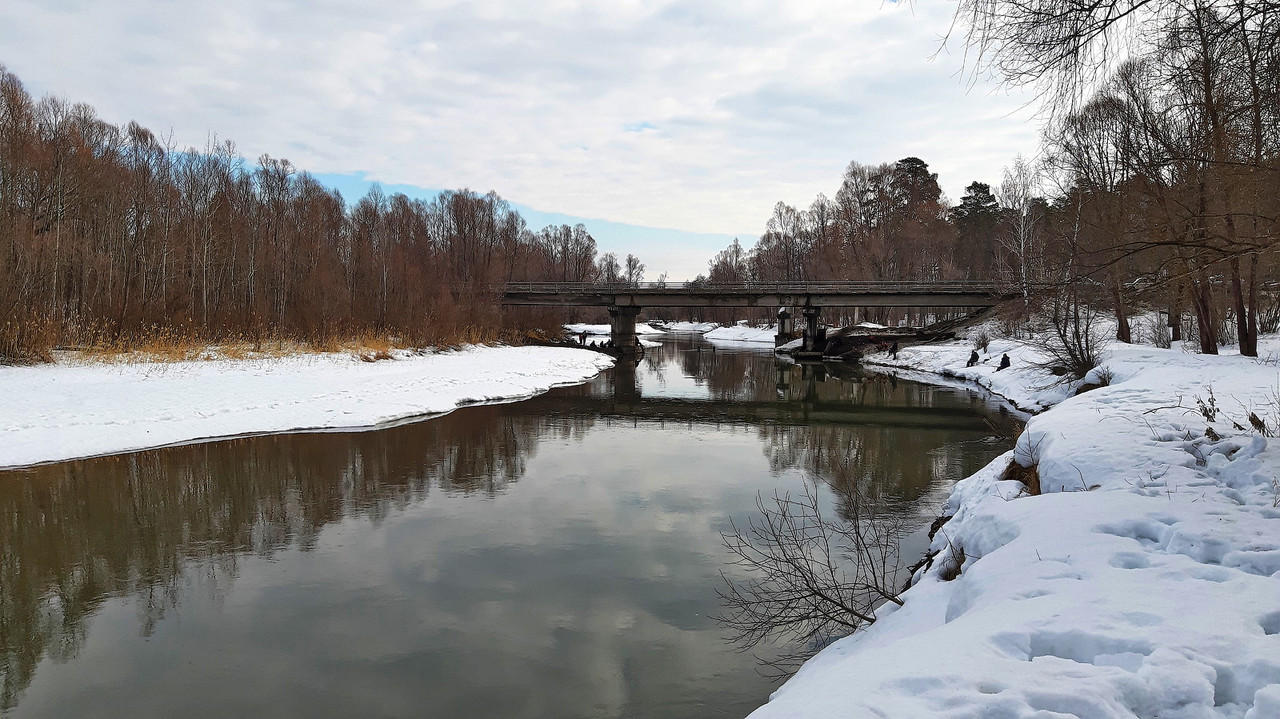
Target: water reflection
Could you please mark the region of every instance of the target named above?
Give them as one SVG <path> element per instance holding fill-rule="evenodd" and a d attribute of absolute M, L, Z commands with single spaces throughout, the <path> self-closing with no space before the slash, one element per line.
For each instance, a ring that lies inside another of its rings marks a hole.
<path fill-rule="evenodd" d="M 526 402 L 464 409 L 446 417 L 369 433 L 282 434 L 0 472 L 0 707 L 21 715 L 168 713 L 200 705 L 209 715 L 274 713 L 286 716 L 465 714 L 473 716 L 697 716 L 720 710 L 743 715 L 768 695 L 749 658 L 731 653 L 710 621 L 723 558 L 717 533 L 729 516 L 751 512 L 755 493 L 809 477 L 878 494 L 910 511 L 944 479 L 972 471 L 1001 448 L 981 443 L 988 402 L 970 394 L 873 376 L 780 364 L 768 353 L 717 350 L 688 340 L 654 348 L 642 363 Z"/>

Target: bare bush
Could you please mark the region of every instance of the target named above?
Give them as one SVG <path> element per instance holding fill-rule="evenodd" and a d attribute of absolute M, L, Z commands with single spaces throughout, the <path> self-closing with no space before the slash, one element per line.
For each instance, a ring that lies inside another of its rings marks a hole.
<path fill-rule="evenodd" d="M 983 352 L 987 352 L 991 338 L 988 330 L 984 327 L 979 327 L 971 334 L 969 339 L 973 342 L 975 348 Z"/>
<path fill-rule="evenodd" d="M 1262 292 L 1260 296 L 1261 304 L 1258 315 L 1259 331 L 1264 334 L 1269 334 L 1280 331 L 1280 293 L 1270 292 Z"/>
<path fill-rule="evenodd" d="M 1160 313 L 1151 314 L 1150 327 L 1151 343 L 1158 348 L 1169 349 L 1172 345 L 1172 336 L 1170 327 L 1167 321 L 1162 319 Z M 1174 321 L 1178 321 L 1175 317 Z"/>
<path fill-rule="evenodd" d="M 1099 313 L 1083 300 L 1072 290 L 1066 290 L 1052 297 L 1047 304 L 1050 323 L 1046 332 L 1029 342 L 1048 357 L 1039 365 L 1060 375 L 1060 381 L 1071 381 L 1083 378 L 1101 362 L 1104 339 Z"/>

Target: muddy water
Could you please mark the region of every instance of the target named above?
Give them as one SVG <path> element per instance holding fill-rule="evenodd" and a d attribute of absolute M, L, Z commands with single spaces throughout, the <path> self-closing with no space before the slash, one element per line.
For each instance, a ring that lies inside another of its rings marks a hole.
<path fill-rule="evenodd" d="M 223 441 L 0 473 L 0 705 L 7 717 L 205 717 L 672 717 L 743 716 L 766 700 L 775 684 L 759 675 L 753 656 L 735 652 L 713 621 L 721 570 L 733 573 L 718 535 L 731 521 L 753 515 L 757 492 L 870 482 L 880 498 L 919 526 L 927 524 L 950 482 L 977 469 L 1003 450 L 983 420 L 1000 409 L 978 394 L 854 372 L 779 364 L 768 351 L 713 347 L 695 339 L 669 339 L 634 369 L 616 368 L 591 382 L 518 403 L 466 408 L 443 417 L 373 432 L 287 435 Z M 918 533 L 906 551 L 920 551 Z"/>

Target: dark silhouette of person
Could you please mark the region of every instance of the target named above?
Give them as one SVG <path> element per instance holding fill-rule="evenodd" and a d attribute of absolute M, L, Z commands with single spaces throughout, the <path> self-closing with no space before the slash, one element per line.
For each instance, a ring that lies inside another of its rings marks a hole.
<path fill-rule="evenodd" d="M 896 360 L 897 358 L 899 347 L 899 343 L 897 339 L 893 340 L 890 350 L 891 357 Z"/>
<path fill-rule="evenodd" d="M 1000 364 L 996 371 L 1000 371 L 1009 367 L 1010 367 L 1011 363 L 1007 353 L 1002 355 Z"/>
<path fill-rule="evenodd" d="M 580 343 L 585 346 L 587 343 L 587 333 L 585 330 L 580 333 Z"/>
<path fill-rule="evenodd" d="M 971 367 L 979 362 L 979 354 L 976 349 L 972 351 L 967 363 L 966 367 Z"/>

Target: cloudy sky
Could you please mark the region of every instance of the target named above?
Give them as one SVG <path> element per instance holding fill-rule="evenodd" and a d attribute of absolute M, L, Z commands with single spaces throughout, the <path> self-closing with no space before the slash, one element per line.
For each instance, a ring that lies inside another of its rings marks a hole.
<path fill-rule="evenodd" d="M 418 195 L 440 188 L 493 189 L 517 205 L 535 228 L 546 222 L 586 221 L 603 249 L 637 253 L 654 276 L 666 269 L 673 279 L 692 277 L 734 236 L 754 242 L 777 200 L 807 206 L 820 191 L 833 196 L 847 162 L 880 163 L 915 155 L 929 163 L 954 201 L 975 178 L 995 184 L 1016 153 L 1035 154 L 1037 128 L 1027 96 L 965 81 L 959 46 L 938 53 L 955 5 L 951 0 L 917 0 L 910 5 L 876 0 L 619 0 L 352 2 L 333 0 L 223 0 L 216 2 L 5 0 L 0 5 L 0 63 L 19 76 L 34 95 L 52 94 L 91 104 L 110 122 L 135 120 L 181 145 L 203 146 L 210 132 L 234 141 L 245 157 L 284 156 L 352 196 L 373 181 Z"/>

